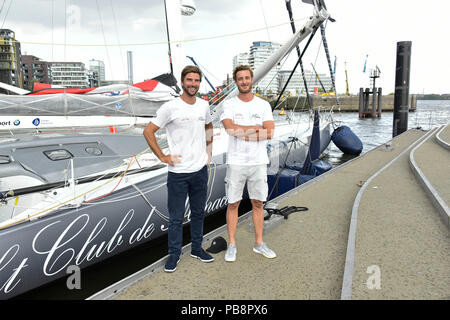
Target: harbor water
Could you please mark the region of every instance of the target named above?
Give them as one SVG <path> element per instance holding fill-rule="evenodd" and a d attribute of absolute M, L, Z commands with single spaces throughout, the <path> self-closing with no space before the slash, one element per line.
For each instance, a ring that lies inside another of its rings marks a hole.
<path fill-rule="evenodd" d="M 67 279 L 63 278 L 19 296 L 13 299 L 53 299 L 84 299 L 134 273 L 167 255 L 167 237 L 164 236 L 151 243 L 142 245 L 134 249 L 82 270 L 81 275 L 81 289 L 68 289 L 66 283 Z M 347 125 L 360 138 L 364 145 L 362 153 L 366 153 L 374 148 L 391 140 L 392 136 L 393 112 L 383 112 L 380 118 L 373 119 L 369 118 L 359 119 L 358 113 L 341 112 L 334 110 L 333 118 L 337 123 L 336 127 L 340 125 Z M 450 100 L 417 100 L 417 112 L 409 112 L 408 128 L 421 128 L 425 130 L 448 123 L 450 119 Z M 323 159 L 335 167 L 355 157 L 345 155 L 331 142 L 330 147 L 326 152 Z M 225 224 L 225 212 L 206 218 L 204 232 L 207 233 Z M 250 206 L 248 202 L 241 205 L 240 214 L 250 211 Z M 184 227 L 184 243 L 189 242 L 189 228 Z M 280 117 L 278 109 L 273 113 L 276 118 Z"/>
<path fill-rule="evenodd" d="M 375 119 L 369 118 L 359 119 L 358 113 L 352 113 L 346 112 L 340 113 L 336 110 L 333 116 L 334 120 L 341 121 L 343 125 L 350 127 L 355 134 L 359 137 L 363 144 L 363 149 L 362 153 L 366 153 L 374 148 L 391 140 L 393 131 L 393 112 L 383 112 L 380 117 Z M 428 130 L 433 127 L 440 126 L 446 124 L 450 121 L 450 100 L 417 100 L 417 111 L 409 113 L 408 120 L 408 129 L 421 128 L 424 130 Z M 343 163 L 354 157 L 343 154 L 333 143 L 330 143 L 330 147 L 325 156 L 324 160 L 335 166 Z"/>

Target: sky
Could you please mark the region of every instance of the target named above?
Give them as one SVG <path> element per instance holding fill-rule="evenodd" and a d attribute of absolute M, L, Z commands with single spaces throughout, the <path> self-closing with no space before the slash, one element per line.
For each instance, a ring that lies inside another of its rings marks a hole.
<path fill-rule="evenodd" d="M 133 51 L 133 64 L 134 82 L 139 82 L 170 71 L 163 0 L 0 0 L 0 22 L 3 28 L 14 30 L 17 41 L 21 42 L 22 54 L 31 54 L 48 61 L 80 61 L 87 65 L 90 59 L 103 60 L 106 67 L 106 78 L 110 80 L 127 80 L 127 51 Z M 450 65 L 450 42 L 448 38 L 450 23 L 448 16 L 450 5 L 447 0 L 326 0 L 328 11 L 337 22 L 326 22 L 326 34 L 332 65 L 336 56 L 336 85 L 338 93 L 344 93 L 346 86 L 345 70 L 347 70 L 350 93 L 357 94 L 360 87 L 369 87 L 369 71 L 377 66 L 382 71 L 376 87 L 382 87 L 384 95 L 395 92 L 396 42 L 412 41 L 410 93 L 450 93 L 449 83 Z M 272 41 L 282 44 L 292 36 L 285 0 L 195 0 L 196 12 L 191 16 L 182 16 L 185 53 L 195 59 L 214 86 L 222 85 L 228 74 L 231 78 L 233 57 L 241 52 L 248 52 L 253 41 Z M 326 58 L 319 32 L 317 32 L 303 59 L 304 68 L 311 70 L 311 63 L 321 73 L 329 74 Z M 299 0 L 291 0 L 297 31 L 313 13 L 312 6 Z M 295 50 L 282 64 L 282 70 L 291 70 L 297 59 Z M 207 83 L 203 80 L 202 91 L 208 91 Z M 367 55 L 366 73 L 362 73 Z M 193 64 L 187 58 L 185 64 Z"/>

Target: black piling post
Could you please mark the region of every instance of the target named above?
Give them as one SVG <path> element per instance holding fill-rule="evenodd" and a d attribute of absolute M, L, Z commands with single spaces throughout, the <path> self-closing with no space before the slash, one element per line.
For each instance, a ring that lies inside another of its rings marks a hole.
<path fill-rule="evenodd" d="M 364 97 L 364 118 L 369 113 L 369 109 L 370 101 L 369 103 L 370 93 L 370 88 L 366 88 L 365 90 Z"/>
<path fill-rule="evenodd" d="M 380 88 L 382 87 L 378 88 L 378 100 L 377 104 L 378 110 L 377 109 L 378 113 L 378 116 L 381 117 L 382 109 L 382 88 Z"/>
<path fill-rule="evenodd" d="M 372 106 L 371 115 L 373 119 L 376 118 L 377 115 L 376 110 L 377 112 L 377 107 L 376 105 L 377 101 L 376 97 L 377 93 L 375 85 L 375 81 L 374 83 L 372 93 Z"/>
<path fill-rule="evenodd" d="M 362 88 L 360 88 L 359 95 L 359 118 L 361 119 L 363 118 L 364 108 L 364 89 Z"/>
<path fill-rule="evenodd" d="M 397 51 L 395 89 L 393 123 L 393 137 L 394 137 L 406 131 L 408 127 L 409 97 L 410 64 L 411 60 L 411 41 L 404 41 L 402 42 L 397 42 Z"/>

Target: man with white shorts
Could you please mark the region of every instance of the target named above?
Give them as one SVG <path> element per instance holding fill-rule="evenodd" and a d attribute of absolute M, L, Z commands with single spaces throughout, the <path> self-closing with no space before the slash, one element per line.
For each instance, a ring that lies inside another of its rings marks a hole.
<path fill-rule="evenodd" d="M 229 136 L 229 142 L 227 156 L 226 192 L 228 199 L 228 204 L 226 216 L 229 239 L 229 245 L 225 257 L 225 261 L 231 262 L 236 260 L 237 249 L 235 236 L 237 227 L 239 205 L 242 198 L 244 188 L 246 183 L 252 206 L 252 215 L 255 232 L 255 244 L 252 250 L 268 258 L 275 258 L 276 254 L 263 242 L 263 237 L 264 216 L 263 203 L 267 198 L 268 191 L 267 178 L 267 166 L 269 162 L 266 145 L 268 139 L 272 138 L 274 130 L 274 123 L 270 104 L 266 101 L 253 95 L 251 91 L 253 82 L 253 72 L 249 66 L 240 65 L 233 71 L 233 78 L 239 90 L 239 95 L 224 102 L 221 120 Z"/>

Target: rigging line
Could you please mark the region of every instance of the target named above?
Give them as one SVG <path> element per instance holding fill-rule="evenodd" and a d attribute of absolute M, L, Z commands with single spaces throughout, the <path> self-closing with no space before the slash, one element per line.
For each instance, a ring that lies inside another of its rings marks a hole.
<path fill-rule="evenodd" d="M 107 200 L 97 201 L 94 203 L 88 203 L 84 202 L 80 205 L 89 205 L 108 204 L 115 203 L 128 200 L 139 197 L 141 195 L 137 194 L 131 196 L 123 197 L 112 200 Z M 152 192 L 166 185 L 166 182 L 162 180 L 166 178 L 164 177 L 160 177 L 162 178 L 158 178 L 153 182 L 158 183 L 160 183 L 156 185 L 144 190 L 141 191 L 144 195 L 148 193 Z M 135 184 L 130 184 L 130 186 L 131 186 Z"/>
<path fill-rule="evenodd" d="M 271 80 L 264 89 L 263 91 L 267 90 L 267 89 L 272 83 L 275 78 L 278 74 L 279 73 L 275 73 Z M 292 52 L 291 50 L 286 57 L 285 57 L 283 62 L 280 68 L 280 71 L 281 69 L 287 61 L 290 56 L 290 55 Z M 276 67 L 275 65 L 271 70 L 272 72 L 272 69 Z M 260 80 L 260 81 L 264 79 L 264 78 Z"/>
<path fill-rule="evenodd" d="M 300 124 L 300 121 L 298 121 L 297 124 L 297 126 L 295 130 L 294 136 L 291 142 L 291 144 L 286 155 L 283 166 L 281 167 L 283 168 L 286 166 L 287 160 L 291 151 L 293 145 L 298 142 L 303 144 L 305 145 L 309 145 L 302 142 L 302 141 L 295 137 L 297 133 L 299 124 Z M 269 195 L 268 198 L 269 199 L 277 186 L 280 176 L 280 171 L 278 171 L 276 175 L 276 179 L 274 185 L 271 190 Z M 307 156 L 311 157 L 308 150 Z"/>
<path fill-rule="evenodd" d="M 262 4 L 262 0 L 260 0 L 260 5 L 262 12 L 263 17 L 266 28 L 268 39 L 271 42 L 269 30 L 267 23 L 266 18 L 264 11 L 263 5 Z"/>
<path fill-rule="evenodd" d="M 6 0 L 3 0 L 2 7 L 1 5 L 0 12 L 0 16 L 2 12 L 5 4 Z"/>
<path fill-rule="evenodd" d="M 302 58 L 315 34 L 317 30 L 317 27 L 312 33 L 302 53 L 302 55 L 300 55 L 298 60 L 287 81 L 275 104 L 275 106 L 277 105 L 290 80 L 298 65 L 299 65 Z M 295 137 L 292 138 L 291 144 L 287 152 L 284 162 L 283 167 L 285 167 L 287 162 L 288 157 L 291 151 L 292 147 L 296 141 L 300 141 L 298 139 L 295 140 Z M 277 173 L 275 182 L 269 195 L 268 197 L 269 199 L 277 186 L 280 176 L 280 171 L 277 172 Z M 297 132 L 298 128 L 298 126 L 300 122 L 298 122 L 297 125 L 295 132 Z M 297 134 L 295 133 L 294 137 Z M 317 61 L 317 56 L 316 59 Z"/>
<path fill-rule="evenodd" d="M 9 4 L 8 8 L 4 17 L 2 25 L 0 29 L 3 29 L 5 22 L 9 12 L 10 8 L 12 4 L 13 0 L 11 0 Z"/>
<path fill-rule="evenodd" d="M 52 30 L 51 37 L 52 41 L 51 52 L 51 56 L 52 60 L 50 61 L 54 61 L 54 44 L 53 46 L 54 40 L 54 0 L 52 0 L 51 7 L 51 20 Z"/>
<path fill-rule="evenodd" d="M 213 76 L 218 82 L 222 81 L 219 79 L 213 74 L 208 70 L 200 63 L 197 61 L 196 61 L 199 66 L 211 76 Z"/>
<path fill-rule="evenodd" d="M 223 91 L 227 90 L 227 92 L 222 94 L 218 99 L 217 101 L 212 102 L 212 104 L 210 106 L 210 111 L 214 111 L 218 106 L 221 101 L 218 100 L 221 100 L 222 100 L 230 94 L 233 90 L 235 85 L 234 82 L 234 81 L 224 88 L 222 92 L 225 92 Z M 208 100 L 209 103 L 218 95 L 211 97 L 212 98 Z M 220 93 L 219 94 L 220 96 Z"/>
<path fill-rule="evenodd" d="M 104 174 L 100 176 L 95 180 L 92 182 L 96 182 L 101 180 L 109 174 L 111 174 L 112 171 L 117 170 L 122 167 L 126 165 L 126 161 L 128 160 L 131 162 L 128 164 L 128 168 L 134 161 L 134 159 L 137 163 L 137 157 L 139 157 L 144 154 L 148 152 L 146 151 L 151 151 L 150 148 L 147 148 L 140 152 L 136 155 L 134 155 L 128 159 L 122 159 L 123 163 L 119 165 L 114 168 L 106 169 L 107 170 Z M 167 143 L 163 141 L 161 144 L 161 148 L 164 150 L 167 146 L 168 147 Z M 48 190 L 54 190 L 60 188 L 59 186 L 52 188 Z M 117 176 L 113 176 L 110 180 L 115 180 Z M 126 173 L 128 169 L 123 172 Z M 85 158 L 83 157 L 76 157 L 79 158 Z M 109 183 L 108 180 L 105 184 Z M 88 158 L 90 157 L 85 157 Z"/>
<path fill-rule="evenodd" d="M 146 198 L 144 193 L 134 184 L 132 184 L 132 186 L 138 193 L 138 195 L 142 196 L 142 197 L 147 204 L 152 208 L 152 211 L 154 208 L 154 211 L 158 216 L 164 220 L 169 221 L 169 217 L 164 215 L 157 210 L 156 206 L 152 205 L 148 199 Z"/>
<path fill-rule="evenodd" d="M 309 38 L 302 53 L 297 61 L 297 62 L 292 71 L 285 85 L 282 90 L 278 96 L 277 100 L 275 104 L 276 105 L 277 105 L 288 84 L 294 73 L 302 58 L 313 38 L 317 30 L 317 29 L 318 28 L 314 29 Z M 273 112 L 273 109 L 272 110 Z"/>
<path fill-rule="evenodd" d="M 303 63 L 304 62 L 300 61 L 301 74 L 303 81 L 308 103 L 310 109 L 312 109 L 311 96 L 310 98 L 307 82 L 305 76 L 304 68 Z M 286 7 L 288 11 L 289 19 L 291 23 L 291 28 L 294 34 L 296 33 L 296 29 L 292 11 L 291 2 L 290 0 L 286 0 Z M 300 46 L 298 45 L 297 44 L 296 48 L 298 56 L 300 57 L 301 53 Z M 297 99 L 297 103 L 296 103 L 297 105 L 298 101 Z M 296 105 L 295 105 L 294 110 L 296 106 Z"/>
<path fill-rule="evenodd" d="M 325 26 L 321 25 L 320 27 L 322 36 L 322 40 L 325 51 L 331 78 L 332 86 L 332 90 L 334 91 L 335 95 L 336 102 L 338 106 L 338 110 L 340 111 L 341 109 L 336 87 L 335 82 L 335 77 L 333 73 L 329 52 L 328 46 L 325 33 L 325 30 L 328 20 L 325 24 Z"/>
<path fill-rule="evenodd" d="M 102 195 L 96 198 L 85 201 L 85 202 L 89 203 L 106 197 L 113 193 L 122 181 L 123 177 L 127 174 L 126 173 L 129 169 L 132 163 L 132 161 L 131 160 L 123 175 L 121 175 L 121 176 L 118 183 L 116 185 L 110 192 Z M 136 157 L 135 160 L 137 160 Z"/>
<path fill-rule="evenodd" d="M 114 24 L 116 34 L 117 38 L 117 41 L 119 45 L 119 50 L 122 64 L 123 74 L 127 74 L 124 62 L 123 52 L 122 51 L 122 47 L 120 43 L 119 34 L 118 30 L 117 21 L 114 9 L 112 0 L 110 0 L 110 4 L 112 12 Z"/>
<path fill-rule="evenodd" d="M 293 145 L 297 142 L 301 142 L 300 139 L 296 138 L 297 132 L 299 128 L 300 122 L 298 120 L 296 128 L 294 132 L 290 146 L 286 154 L 286 156 L 282 167 L 279 168 L 285 168 L 287 161 Z M 278 186 L 278 182 L 280 178 L 281 169 L 277 171 L 275 182 L 267 198 L 269 200 L 272 194 Z M 281 157 L 281 156 L 282 155 L 278 156 Z"/>
<path fill-rule="evenodd" d="M 320 50 L 322 46 L 322 41 L 319 41 L 319 45 L 318 47 L 316 56 L 314 62 L 313 66 L 315 67 L 317 63 L 318 58 L 320 51 Z M 310 77 L 313 77 L 314 73 L 311 73 Z M 317 82 L 317 79 L 316 80 Z"/>
<path fill-rule="evenodd" d="M 151 192 L 165 185 L 166 184 L 165 177 L 164 176 L 160 177 L 155 177 L 156 179 L 152 182 L 157 185 L 151 187 L 144 190 L 143 190 L 142 194 L 146 194 Z M 140 195 L 135 195 L 131 196 L 123 197 L 112 200 L 97 201 L 93 204 L 95 205 L 100 204 L 105 204 L 118 202 L 128 200 L 130 200 L 139 196 Z M 7 204 L 3 206 L 11 208 L 13 207 L 23 209 L 40 210 L 40 208 L 36 207 L 18 206 L 16 205 L 12 206 L 8 204 Z M 61 200 L 56 199 L 52 197 L 51 193 L 47 195 L 53 199 L 54 202 L 58 202 L 62 205 Z M 90 205 L 92 204 L 88 202 L 84 202 L 80 204 L 83 205 Z M 45 200 L 43 201 L 50 202 L 46 200 Z"/>
<path fill-rule="evenodd" d="M 67 39 L 67 0 L 65 0 L 64 9 L 64 61 L 67 61 L 66 58 Z M 65 92 L 65 89 L 64 90 Z M 66 99 L 65 100 L 66 102 Z"/>
<path fill-rule="evenodd" d="M 102 34 L 104 42 L 104 45 L 107 57 L 108 62 L 110 69 L 111 74 L 111 78 L 114 79 L 113 70 L 109 54 L 109 52 L 105 35 L 102 17 L 101 14 L 98 2 L 98 0 L 96 0 L 96 4 L 97 10 L 99 16 Z"/>
<path fill-rule="evenodd" d="M 260 28 L 252 29 L 247 31 L 225 34 L 214 36 L 199 38 L 178 40 L 176 41 L 182 43 L 187 42 L 192 42 L 218 39 L 227 37 L 231 37 L 251 33 L 257 32 L 267 29 L 264 27 Z M 160 42 L 152 42 L 136 43 L 132 43 L 120 44 L 122 46 L 142 46 L 157 45 L 161 45 L 168 44 L 168 41 L 162 41 Z M 74 43 L 72 44 L 66 44 L 69 46 L 81 46 L 79 47 L 88 46 L 86 47 L 93 46 L 105 46 L 109 47 L 114 46 L 119 46 L 119 44 L 85 44 Z M 45 42 L 24 41 L 20 41 L 20 43 L 28 44 L 41 45 L 51 45 L 51 43 Z M 288 23 L 281 23 L 282 24 L 273 25 L 268 28 L 275 28 L 280 27 Z M 310 18 L 306 17 L 295 21 L 303 21 Z M 53 45 L 65 45 L 60 43 L 56 43 Z M 17 39 L 12 42 L 19 42 Z"/>
<path fill-rule="evenodd" d="M 301 109 L 300 110 L 301 113 L 304 109 L 305 111 L 305 106 L 308 99 L 309 110 L 313 109 L 310 107 L 313 107 L 309 104 L 310 102 L 310 98 L 308 94 L 306 95 L 306 99 L 303 100 L 303 105 Z M 299 101 L 300 97 L 300 95 L 298 95 L 297 98 L 296 102 L 292 111 L 292 113 L 294 113 Z"/>
<path fill-rule="evenodd" d="M 122 175 L 114 177 L 102 185 L 100 185 L 96 187 L 89 191 L 83 193 L 68 200 L 64 201 L 59 204 L 54 205 L 51 207 L 42 210 L 36 213 L 29 215 L 25 218 L 20 219 L 17 221 L 11 223 L 4 226 L 0 227 L 0 230 L 25 221 L 30 220 L 30 219 L 46 212 L 48 212 L 61 206 L 77 199 L 84 196 L 90 192 L 94 192 L 94 191 L 119 178 L 125 175 L 128 169 L 127 167 L 127 170 L 122 173 Z M 131 166 L 131 161 L 130 164 Z"/>
<path fill-rule="evenodd" d="M 276 106 L 275 106 L 274 110 L 278 108 L 278 106 L 282 105 L 282 103 L 286 101 L 289 96 L 290 98 L 290 93 L 288 93 L 284 99 Z"/>

